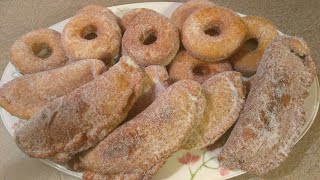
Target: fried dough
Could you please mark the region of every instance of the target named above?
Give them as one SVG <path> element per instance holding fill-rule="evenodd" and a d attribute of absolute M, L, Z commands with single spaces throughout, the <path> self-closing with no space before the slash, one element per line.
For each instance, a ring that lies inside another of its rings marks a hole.
<path fill-rule="evenodd" d="M 89 60 L 83 60 L 55 69 L 32 74 L 21 76 L 3 85 L 0 89 L 0 106 L 13 115 L 23 119 L 29 119 L 36 111 L 40 109 L 48 103 L 59 97 L 63 96 L 92 80 L 99 75 L 103 73 L 106 67 L 102 61 L 91 59 Z"/>
<path fill-rule="evenodd" d="M 83 177 L 85 179 L 150 179 L 166 161 L 172 154 L 180 149 L 183 142 L 193 127 L 199 124 L 204 112 L 206 101 L 200 84 L 194 81 L 187 80 L 183 80 L 172 85 L 162 94 L 145 110 L 130 121 L 119 127 L 102 141 L 94 148 L 86 154 L 80 157 L 80 162 L 86 172 Z"/>
<path fill-rule="evenodd" d="M 194 131 L 190 135 L 190 136 L 187 140 L 187 142 L 184 146 L 185 149 L 199 149 L 210 145 L 214 143 L 219 138 L 235 123 L 238 118 L 243 107 L 245 99 L 244 89 L 242 81 L 242 77 L 240 73 L 233 71 L 227 71 L 213 76 L 207 80 L 203 83 L 203 87 L 207 102 L 204 114 L 204 117 L 199 125 L 194 127 Z"/>
<path fill-rule="evenodd" d="M 222 166 L 232 169 L 237 168 L 257 174 L 263 174 L 279 166 L 287 157 L 298 138 L 301 134 L 305 123 L 305 113 L 303 109 L 304 99 L 308 93 L 307 90 L 315 78 L 315 65 L 310 55 L 310 51 L 306 43 L 302 39 L 286 36 L 282 36 L 275 39 L 266 50 L 263 56 L 260 64 L 254 77 L 251 81 L 251 88 L 243 111 L 242 111 L 238 121 L 225 145 L 219 158 Z"/>
<path fill-rule="evenodd" d="M 146 66 L 145 70 L 150 79 L 150 81 L 147 86 L 145 86 L 143 95 L 140 96 L 129 112 L 127 117 L 126 120 L 127 121 L 131 119 L 147 108 L 153 101 L 169 87 L 169 76 L 167 71 L 165 67 L 156 65 L 152 65 L 147 67 Z"/>
<path fill-rule="evenodd" d="M 66 95 L 53 101 L 39 111 L 24 125 L 15 131 L 15 140 L 17 145 L 23 152 L 32 157 L 39 158 L 51 158 L 56 161 L 67 161 L 75 154 L 88 149 L 94 146 L 114 130 L 125 118 L 129 110 L 143 91 L 143 86 L 144 80 L 147 76 L 142 69 L 137 66 L 129 57 L 122 57 L 118 63 L 107 71 L 92 81 L 86 84 Z"/>

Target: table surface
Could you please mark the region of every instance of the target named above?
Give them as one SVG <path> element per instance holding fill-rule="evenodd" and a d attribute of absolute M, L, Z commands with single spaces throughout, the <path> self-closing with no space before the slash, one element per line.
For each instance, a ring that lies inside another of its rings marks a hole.
<path fill-rule="evenodd" d="M 90 4 L 98 4 L 106 6 L 110 6 L 145 1 L 129 0 L 118 1 L 116 0 L 55 0 L 23 0 L 0 0 L 0 75 L 9 61 L 9 50 L 14 40 L 23 34 L 38 28 L 44 28 L 70 17 L 83 6 Z M 309 44 L 312 49 L 312 54 L 318 68 L 319 66 L 320 50 L 319 46 L 320 38 L 318 34 L 320 30 L 320 0 L 253 0 L 249 1 L 243 0 L 216 0 L 214 3 L 227 7 L 244 14 L 264 17 L 274 22 L 278 29 L 287 34 L 303 37 Z M 297 144 L 293 149 L 288 158 L 281 166 L 265 175 L 261 177 L 247 174 L 234 178 L 235 179 L 318 179 L 320 175 L 320 118 L 318 113 L 316 120 L 308 132 Z M 0 157 L 0 179 L 11 180 L 40 180 L 44 179 L 53 180 L 57 179 L 66 180 L 74 180 L 75 178 L 63 173 L 48 166 L 36 159 L 29 158 L 20 151 L 13 142 L 13 138 L 9 134 L 2 123 L 0 123 L 0 136 L 1 140 Z"/>

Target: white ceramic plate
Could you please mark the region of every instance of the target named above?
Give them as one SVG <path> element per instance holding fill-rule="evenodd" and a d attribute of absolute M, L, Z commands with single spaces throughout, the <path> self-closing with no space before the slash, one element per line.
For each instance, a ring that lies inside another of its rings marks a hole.
<path fill-rule="evenodd" d="M 211 151 L 204 150 L 186 151 L 180 151 L 173 155 L 155 176 L 154 179 L 180 179 L 201 180 L 226 179 L 240 175 L 246 172 L 239 170 L 230 170 L 219 167 L 217 159 L 220 150 L 219 148 Z M 172 13 L 181 3 L 167 2 L 151 2 L 149 3 L 142 3 L 130 4 L 115 6 L 108 8 L 121 18 L 128 10 L 136 8 L 147 8 L 152 9 L 168 17 L 170 17 Z M 319 105 L 319 88 L 318 79 L 315 80 L 309 90 L 309 95 L 305 101 L 304 107 L 306 114 L 307 124 L 306 122 L 304 130 L 299 139 L 300 140 L 310 127 L 315 119 Z M 25 121 L 13 116 L 3 109 L 1 109 L 0 114 L 5 125 L 10 134 L 13 135 L 15 128 L 23 124 Z M 7 66 L 1 79 L 1 85 L 21 75 L 10 62 Z M 73 176 L 81 178 L 82 173 L 71 171 L 67 169 L 63 164 L 59 164 L 46 160 L 41 160 L 45 163 L 57 169 Z M 67 19 L 51 26 L 50 28 L 61 32 L 69 19 Z M 239 14 L 243 16 L 245 15 Z"/>

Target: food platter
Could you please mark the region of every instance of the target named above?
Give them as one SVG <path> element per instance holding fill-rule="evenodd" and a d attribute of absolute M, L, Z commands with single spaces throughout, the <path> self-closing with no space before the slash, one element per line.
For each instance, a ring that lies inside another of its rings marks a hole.
<path fill-rule="evenodd" d="M 155 176 L 154 179 L 226 179 L 240 175 L 246 172 L 239 170 L 230 170 L 220 167 L 217 159 L 220 149 L 219 148 L 212 150 L 204 150 L 182 151 L 175 153 Z M 120 17 L 131 9 L 138 8 L 147 8 L 152 9 L 168 17 L 172 14 L 172 13 L 181 3 L 167 2 L 151 2 L 149 3 L 142 3 L 130 4 L 115 6 L 108 8 Z M 306 119 L 307 121 L 304 127 L 304 131 L 298 139 L 299 141 L 310 127 L 315 119 L 319 105 L 319 85 L 317 77 L 309 89 L 309 96 L 305 99 L 304 108 L 306 112 Z M 10 134 L 13 136 L 16 128 L 22 125 L 25 121 L 13 116 L 3 109 L 1 109 L 0 112 L 1 118 Z M 10 62 L 6 68 L 2 76 L 0 84 L 2 85 L 7 82 L 15 78 L 20 76 L 20 74 Z M 48 160 L 41 160 L 45 163 L 57 169 L 73 176 L 81 178 L 82 173 L 69 170 L 64 164 L 58 164 Z M 69 19 L 67 19 L 51 26 L 50 28 L 61 32 Z M 245 15 L 239 14 L 243 16 Z"/>

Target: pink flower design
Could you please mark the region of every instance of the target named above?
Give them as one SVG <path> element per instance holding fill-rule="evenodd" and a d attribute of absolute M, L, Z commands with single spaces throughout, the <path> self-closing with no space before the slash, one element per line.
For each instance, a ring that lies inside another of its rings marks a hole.
<path fill-rule="evenodd" d="M 220 172 L 218 173 L 222 176 L 225 176 L 229 174 L 230 172 L 230 170 L 223 167 L 220 167 L 218 171 Z"/>
<path fill-rule="evenodd" d="M 192 154 L 188 152 L 189 153 L 187 153 L 178 159 L 178 161 L 182 164 L 193 164 L 197 162 L 200 158 L 200 156 L 198 155 L 192 155 Z"/>
<path fill-rule="evenodd" d="M 15 129 L 20 126 L 24 124 L 24 121 L 20 120 L 19 121 L 14 123 L 11 127 L 13 129 Z"/>

